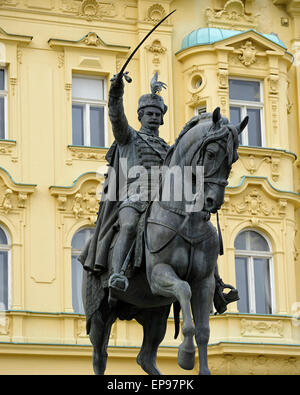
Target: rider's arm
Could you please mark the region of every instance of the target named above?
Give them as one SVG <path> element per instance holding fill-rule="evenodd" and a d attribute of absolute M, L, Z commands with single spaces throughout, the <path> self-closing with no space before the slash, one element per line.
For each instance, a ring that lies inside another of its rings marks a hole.
<path fill-rule="evenodd" d="M 127 119 L 124 112 L 123 101 L 124 87 L 124 83 L 122 78 L 119 79 L 115 77 L 111 81 L 111 87 L 110 85 L 108 108 L 109 106 L 109 115 L 112 126 L 113 133 L 116 140 L 120 145 L 126 144 L 130 136 L 129 128 Z"/>

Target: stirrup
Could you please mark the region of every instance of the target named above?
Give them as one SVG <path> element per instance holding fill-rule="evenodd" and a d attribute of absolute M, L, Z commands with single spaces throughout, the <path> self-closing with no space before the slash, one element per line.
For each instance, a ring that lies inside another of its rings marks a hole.
<path fill-rule="evenodd" d="M 119 291 L 126 292 L 127 288 L 128 288 L 129 284 L 127 277 L 124 275 L 119 273 L 115 273 L 111 275 L 108 282 L 108 287 Z"/>

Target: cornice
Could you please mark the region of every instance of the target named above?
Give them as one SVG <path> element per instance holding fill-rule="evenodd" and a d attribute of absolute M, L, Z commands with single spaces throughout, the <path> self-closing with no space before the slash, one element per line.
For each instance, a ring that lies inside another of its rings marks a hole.
<path fill-rule="evenodd" d="M 36 190 L 37 184 L 31 184 L 19 183 L 15 181 L 14 180 L 8 171 L 2 167 L 0 167 L 0 178 L 2 178 L 6 186 L 18 192 L 21 191 L 25 191 L 28 193 L 32 193 Z"/>
<path fill-rule="evenodd" d="M 256 187 L 260 185 L 263 189 L 271 198 L 276 199 L 281 199 L 283 198 L 295 205 L 298 209 L 300 206 L 300 194 L 293 191 L 289 191 L 281 190 L 273 186 L 268 178 L 263 176 L 243 176 L 239 184 L 234 186 L 230 186 L 226 187 L 226 192 L 230 195 L 235 195 L 239 194 L 247 189 L 251 185 Z"/>
<path fill-rule="evenodd" d="M 264 156 L 269 155 L 275 154 L 282 155 L 290 157 L 293 161 L 297 160 L 297 155 L 293 152 L 282 149 L 266 147 L 262 147 L 244 146 L 240 146 L 238 149 L 239 153 L 252 154 Z"/>
<path fill-rule="evenodd" d="M 277 6 L 284 6 L 284 7 L 289 15 L 293 17 L 295 16 L 299 16 L 300 14 L 300 0 L 273 0 L 273 4 Z"/>
<path fill-rule="evenodd" d="M 23 35 L 15 34 L 6 32 L 3 28 L 0 27 L 0 40 L 3 41 L 13 42 L 18 43 L 22 43 L 23 45 L 27 45 L 32 41 L 33 37 L 34 36 Z"/>
<path fill-rule="evenodd" d="M 78 40 L 70 40 L 54 38 L 49 38 L 48 43 L 51 48 L 60 47 L 67 48 L 65 47 L 82 48 L 86 48 L 99 49 L 108 51 L 112 51 L 120 53 L 126 53 L 130 50 L 130 46 L 124 46 L 112 44 L 107 43 L 100 38 L 95 32 L 90 32 Z"/>
<path fill-rule="evenodd" d="M 93 171 L 89 171 L 91 172 L 86 172 L 77 177 L 71 185 L 67 186 L 51 186 L 49 187 L 50 193 L 52 196 L 57 196 L 63 193 L 67 195 L 71 195 L 75 193 L 86 181 L 93 180 L 100 182 L 103 181 L 98 173 Z"/>

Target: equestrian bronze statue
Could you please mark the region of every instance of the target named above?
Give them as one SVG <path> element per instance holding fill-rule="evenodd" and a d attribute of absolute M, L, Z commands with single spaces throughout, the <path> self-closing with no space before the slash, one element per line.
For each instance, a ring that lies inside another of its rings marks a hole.
<path fill-rule="evenodd" d="M 171 148 L 158 134 L 167 107 L 159 93 L 165 85 L 157 80 L 157 73 L 151 81 L 151 93 L 141 96 L 138 105 L 138 118 L 141 124 L 140 131 L 134 130 L 128 123 L 123 106 L 124 90 L 123 75 L 117 75 L 112 79 L 109 96 L 109 113 L 115 140 L 107 154 L 108 170 L 104 184 L 95 232 L 79 259 L 84 268 L 83 281 L 83 301 L 87 322 L 87 329 L 93 348 L 93 365 L 95 374 L 104 374 L 107 360 L 107 347 L 112 325 L 116 319 L 127 320 L 134 319 L 143 326 L 145 336 L 136 362 L 149 374 L 160 374 L 156 364 L 157 350 L 165 335 L 168 316 L 172 305 L 174 310 L 176 338 L 180 329 L 179 313 L 182 312 L 182 330 L 183 341 L 178 350 L 178 364 L 184 369 L 194 369 L 195 355 L 194 337 L 198 347 L 200 367 L 200 374 L 209 374 L 207 359 L 207 346 L 209 338 L 209 317 L 214 306 L 217 313 L 223 313 L 228 303 L 238 300 L 237 290 L 222 281 L 218 273 L 217 260 L 223 249 L 219 221 L 217 230 L 210 221 L 211 213 L 217 213 L 224 201 L 225 188 L 232 165 L 238 158 L 238 136 L 248 123 L 247 117 L 238 125 L 234 125 L 221 115 L 218 107 L 214 112 L 194 117 L 184 127 Z M 192 199 L 182 192 L 180 200 L 176 196 L 178 188 L 171 187 L 167 169 L 179 169 L 177 180 L 185 182 L 185 168 L 190 169 L 192 194 Z M 199 184 L 196 176 L 197 168 L 202 168 L 203 182 Z M 139 168 L 140 174 L 130 170 Z M 170 191 L 167 199 L 165 190 Z M 223 292 L 225 288 L 229 289 L 228 293 Z"/>

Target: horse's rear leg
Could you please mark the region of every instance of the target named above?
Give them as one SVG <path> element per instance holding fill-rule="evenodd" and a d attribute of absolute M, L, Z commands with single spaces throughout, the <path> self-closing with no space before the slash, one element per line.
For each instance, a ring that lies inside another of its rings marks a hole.
<path fill-rule="evenodd" d="M 195 348 L 193 340 L 195 329 L 193 322 L 190 308 L 191 290 L 189 284 L 178 277 L 173 268 L 169 265 L 161 263 L 154 266 L 151 273 L 150 283 L 151 289 L 153 293 L 167 297 L 175 297 L 179 302 L 181 306 L 183 320 L 182 331 L 184 338 L 184 342 L 180 345 L 178 353 L 178 364 L 184 369 L 189 370 L 193 369 L 195 361 Z"/>
<path fill-rule="evenodd" d="M 103 319 L 100 310 L 97 310 L 93 315 L 91 319 L 91 324 L 89 336 L 93 347 L 93 367 L 95 375 L 103 375 L 105 371 L 107 362 L 107 347 L 109 339 L 112 324 L 115 320 L 115 317 L 113 315 L 109 315 L 104 321 Z"/>
<path fill-rule="evenodd" d="M 207 354 L 207 347 L 209 339 L 210 334 L 209 319 L 210 311 L 212 306 L 215 287 L 214 275 L 212 274 L 210 277 L 200 282 L 194 287 L 192 287 L 192 307 L 193 315 L 195 323 L 196 331 L 195 336 L 199 354 L 199 374 L 204 375 L 211 374 L 208 367 Z"/>
<path fill-rule="evenodd" d="M 140 351 L 137 357 L 137 362 L 142 368 L 145 372 L 151 375 L 159 375 L 161 374 L 156 365 L 157 353 L 158 348 L 163 339 L 165 335 L 167 324 L 167 320 L 170 310 L 170 306 L 165 306 L 158 309 L 152 310 L 143 310 L 139 315 L 135 317 L 138 322 L 143 326 L 143 330 L 144 334 L 143 343 Z"/>

